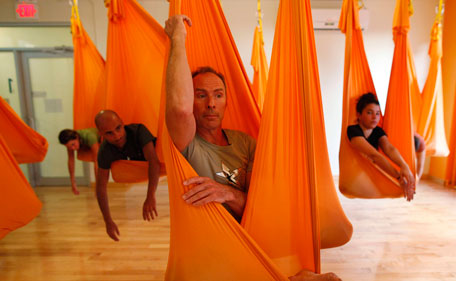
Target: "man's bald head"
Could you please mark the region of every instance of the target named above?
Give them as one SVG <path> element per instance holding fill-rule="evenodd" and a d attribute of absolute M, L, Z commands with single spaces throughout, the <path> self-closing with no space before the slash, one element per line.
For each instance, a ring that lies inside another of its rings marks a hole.
<path fill-rule="evenodd" d="M 100 135 L 108 142 L 120 148 L 124 146 L 126 142 L 126 133 L 124 127 L 123 122 L 116 112 L 109 110 L 102 110 L 96 115 L 95 120 L 96 125 Z"/>
<path fill-rule="evenodd" d="M 115 120 L 119 120 L 122 124 L 122 121 L 118 114 L 115 111 L 107 109 L 99 112 L 95 117 L 95 124 L 98 129 L 107 121 Z"/>

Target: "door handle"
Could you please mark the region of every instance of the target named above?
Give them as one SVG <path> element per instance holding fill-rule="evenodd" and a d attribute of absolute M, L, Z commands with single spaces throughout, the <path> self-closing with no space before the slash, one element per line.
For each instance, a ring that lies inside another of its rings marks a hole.
<path fill-rule="evenodd" d="M 12 81 L 14 81 L 10 78 L 8 78 L 9 92 L 11 95 L 12 93 Z"/>

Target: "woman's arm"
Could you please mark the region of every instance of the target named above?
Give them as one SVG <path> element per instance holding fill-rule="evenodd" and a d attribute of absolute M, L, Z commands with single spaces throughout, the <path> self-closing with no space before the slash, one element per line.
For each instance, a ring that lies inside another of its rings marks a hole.
<path fill-rule="evenodd" d="M 379 145 L 383 152 L 396 164 L 400 167 L 400 174 L 401 184 L 404 188 L 406 192 L 406 196 L 408 201 L 412 200 L 415 192 L 415 177 L 412 173 L 408 165 L 402 157 L 398 150 L 391 144 L 386 136 L 382 136 L 379 140 Z"/>
<path fill-rule="evenodd" d="M 372 146 L 364 137 L 357 136 L 352 138 L 350 142 L 353 147 L 360 152 L 364 154 L 372 161 L 377 165 L 383 170 L 393 177 L 399 179 L 400 174 L 391 164 L 384 155 L 383 155 Z"/>

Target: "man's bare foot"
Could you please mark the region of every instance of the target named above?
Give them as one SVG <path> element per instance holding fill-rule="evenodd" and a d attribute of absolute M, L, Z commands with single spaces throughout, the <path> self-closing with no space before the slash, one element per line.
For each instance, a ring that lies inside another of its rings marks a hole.
<path fill-rule="evenodd" d="M 80 193 L 78 189 L 76 188 L 72 188 L 72 193 L 73 191 L 74 195 L 79 195 Z"/>
<path fill-rule="evenodd" d="M 307 270 L 303 270 L 299 272 L 294 276 L 288 278 L 292 281 L 343 281 L 337 275 L 331 272 L 329 273 L 321 274 L 317 274 L 313 272 Z"/>

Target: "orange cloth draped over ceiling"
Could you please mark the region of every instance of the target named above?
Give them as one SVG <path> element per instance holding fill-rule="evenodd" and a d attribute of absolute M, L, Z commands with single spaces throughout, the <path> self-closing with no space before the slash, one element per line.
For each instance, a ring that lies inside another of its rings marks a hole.
<path fill-rule="evenodd" d="M 443 101 L 443 95 L 442 72 L 441 64 L 442 52 L 442 36 L 441 17 L 442 1 L 440 1 L 439 12 L 432 28 L 431 35 L 431 40 L 429 50 L 429 54 L 431 59 L 428 76 L 422 94 L 422 106 L 420 118 L 417 127 L 417 133 L 421 135 L 425 139 L 426 147 L 426 154 L 436 156 L 448 156 L 449 150 L 446 138 L 444 122 Z"/>
<path fill-rule="evenodd" d="M 9 146 L 3 137 L 0 135 L 0 172 L 2 183 L 0 186 L 0 239 L 2 238 L 12 231 L 27 224 L 39 214 L 42 206 L 42 204 L 36 196 L 33 190 L 20 169 L 14 155 L 10 151 Z M 2 136 L 4 131 L 2 129 Z"/>
<path fill-rule="evenodd" d="M 248 198 L 242 224 L 247 231 L 284 273 L 292 275 L 302 268 L 319 271 L 320 265 L 320 232 L 322 247 L 336 247 L 348 242 L 352 234 L 352 227 L 341 207 L 336 194 L 328 157 L 316 53 L 311 14 L 310 1 L 298 1 L 282 0 L 280 4 L 277 21 L 267 90 Z"/>
<path fill-rule="evenodd" d="M 264 254 L 236 221 L 218 203 L 196 208 L 189 206 L 183 202 L 181 195 L 186 191 L 181 182 L 190 177 L 197 175 L 173 144 L 165 128 L 162 138 L 163 151 L 168 173 L 171 219 L 171 237 L 169 261 L 166 276 L 166 280 L 182 280 L 191 276 L 205 281 L 215 278 L 225 280 L 286 280 L 285 276 L 280 274 L 274 264 Z M 191 69 L 206 65 L 212 66 L 226 75 L 228 102 L 223 127 L 240 130 L 256 136 L 259 122 L 259 112 L 232 37 L 218 1 L 194 1 L 186 0 L 184 1 L 171 1 L 170 14 L 182 13 L 188 15 L 192 20 L 192 27 L 188 29 L 188 34 L 186 43 L 189 62 Z M 305 237 L 310 239 L 311 248 L 301 264 L 311 265 L 312 270 L 319 271 L 319 226 L 314 193 L 312 214 L 308 213 L 305 217 L 313 218 L 312 227 L 306 229 Z M 328 205 L 334 204 L 334 198 L 327 198 Z M 340 220 L 340 213 L 337 218 L 331 217 L 332 222 Z M 293 176 L 297 177 L 303 173 L 300 170 Z M 331 174 L 329 169 L 327 179 L 331 180 Z M 309 227 L 309 222 L 305 222 L 303 228 Z M 283 232 L 290 233 L 288 228 Z M 309 83 L 306 87 L 313 88 Z M 308 207 L 299 206 L 304 210 Z M 220 272 L 225 272 L 221 278 Z M 303 245 L 310 241 L 303 241 Z M 180 261 L 187 260 L 186 264 Z M 350 233 L 351 226 L 348 222 Z M 225 262 L 220 264 L 220 259 Z M 295 17 L 300 18 L 298 13 Z M 343 219 L 346 219 L 342 212 Z"/>
<path fill-rule="evenodd" d="M 18 163 L 30 163 L 43 161 L 46 155 L 48 147 L 48 143 L 46 139 L 27 125 L 14 111 L 4 99 L 0 97 L 0 132 L 13 155 Z"/>
<path fill-rule="evenodd" d="M 356 123 L 356 104 L 359 97 L 365 93 L 370 92 L 375 94 L 375 90 L 367 59 L 365 52 L 361 27 L 359 21 L 358 0 L 344 0 L 340 18 L 339 27 L 346 37 L 344 77 L 343 106 L 341 139 L 339 157 L 339 189 L 346 197 L 372 198 L 399 197 L 403 195 L 403 191 L 398 182 L 386 173 L 367 158 L 354 149 L 350 144 L 347 134 L 347 127 Z"/>
<path fill-rule="evenodd" d="M 264 45 L 262 28 L 260 26 L 256 26 L 254 34 L 254 38 L 252 52 L 251 64 L 254 70 L 253 85 L 253 92 L 258 105 L 261 111 L 263 108 L 264 100 L 266 89 L 268 77 L 268 66 L 266 56 L 264 50 Z"/>
<path fill-rule="evenodd" d="M 80 20 L 78 8 L 75 4 L 72 8 L 71 26 L 74 50 L 74 89 L 73 112 L 73 128 L 76 130 L 95 127 L 94 118 L 97 113 L 105 107 L 105 92 L 103 88 L 105 86 L 104 67 L 105 63 L 92 41 L 84 29 Z M 83 157 L 78 154 L 78 158 Z"/>

